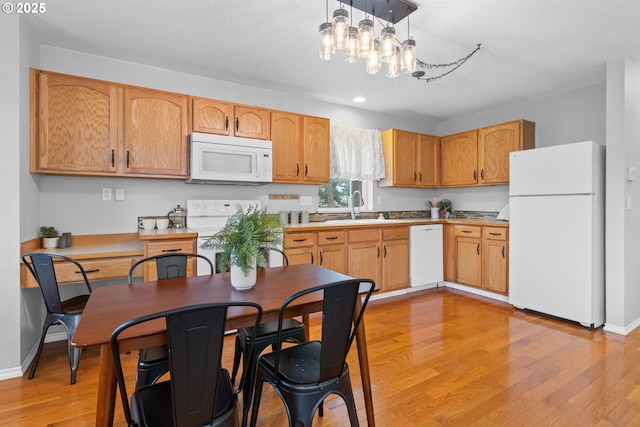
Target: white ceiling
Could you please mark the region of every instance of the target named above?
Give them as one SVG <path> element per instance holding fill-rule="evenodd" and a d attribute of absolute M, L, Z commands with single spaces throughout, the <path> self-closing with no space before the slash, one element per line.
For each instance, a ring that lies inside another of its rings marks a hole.
<path fill-rule="evenodd" d="M 356 107 L 418 119 L 425 118 L 448 119 L 605 81 L 605 61 L 625 55 L 640 63 L 640 0 L 418 0 L 418 11 L 409 16 L 411 34 L 416 41 L 418 57 L 427 63 L 449 63 L 465 56 L 481 43 L 483 48 L 458 70 L 441 79 L 426 83 L 405 74 L 394 80 L 385 77 L 384 69 L 374 77 L 365 73 L 363 63 L 347 64 L 340 51 L 332 61 L 322 61 L 318 55 L 318 25 L 326 20 L 326 0 L 57 0 L 46 3 L 46 13 L 26 17 L 42 44 L 65 48 L 243 84 L 301 95 L 335 103 L 354 106 L 352 98 L 357 95 L 366 96 L 367 102 Z M 396 25 L 397 33 L 402 40 L 408 35 L 406 19 Z M 340 6 L 337 0 L 329 0 L 329 13 Z M 363 13 L 354 9 L 354 24 L 363 18 Z M 376 21 L 377 32 L 383 26 Z"/>

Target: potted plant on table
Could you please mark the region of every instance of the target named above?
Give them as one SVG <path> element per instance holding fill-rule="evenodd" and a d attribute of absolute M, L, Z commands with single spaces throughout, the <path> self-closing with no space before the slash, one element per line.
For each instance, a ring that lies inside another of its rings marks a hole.
<path fill-rule="evenodd" d="M 268 213 L 259 207 L 249 207 L 246 212 L 240 207 L 234 215 L 229 218 L 223 228 L 203 243 L 200 248 L 221 250 L 217 257 L 219 270 L 224 273 L 229 269 L 231 273 L 231 284 L 238 289 L 250 289 L 256 282 L 256 267 L 267 267 L 267 261 L 264 250 L 272 249 L 282 245 L 284 231 L 279 217 Z"/>
<path fill-rule="evenodd" d="M 40 232 L 43 239 L 43 248 L 50 249 L 58 247 L 58 231 L 52 226 L 40 226 Z"/>

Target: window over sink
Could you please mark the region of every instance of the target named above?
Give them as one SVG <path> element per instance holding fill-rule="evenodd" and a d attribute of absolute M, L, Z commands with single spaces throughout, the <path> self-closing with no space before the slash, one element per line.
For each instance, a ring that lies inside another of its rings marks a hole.
<path fill-rule="evenodd" d="M 363 198 L 364 204 L 360 209 L 365 211 L 372 210 L 372 203 L 373 181 L 353 181 L 337 178 L 332 178 L 329 184 L 318 185 L 318 190 L 319 212 L 329 213 L 344 212 L 349 212 L 351 208 L 351 197 L 354 191 L 359 191 Z M 358 203 L 358 198 L 355 203 Z"/>

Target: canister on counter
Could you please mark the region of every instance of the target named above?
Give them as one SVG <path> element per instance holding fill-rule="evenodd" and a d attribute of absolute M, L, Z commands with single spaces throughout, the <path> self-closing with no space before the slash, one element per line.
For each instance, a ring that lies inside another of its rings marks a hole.
<path fill-rule="evenodd" d="M 309 211 L 305 210 L 304 210 L 302 211 L 301 212 L 301 218 L 300 222 L 303 224 L 305 224 L 309 223 Z"/>
<path fill-rule="evenodd" d="M 66 247 L 71 247 L 72 245 L 72 237 L 70 232 L 65 232 L 61 235 L 65 238 L 66 242 Z"/>
<path fill-rule="evenodd" d="M 299 216 L 300 212 L 298 211 L 291 211 L 290 214 L 290 224 L 295 225 L 299 223 Z"/>
<path fill-rule="evenodd" d="M 287 211 L 280 211 L 279 216 L 281 224 L 284 225 L 288 224 L 289 218 L 289 212 Z"/>

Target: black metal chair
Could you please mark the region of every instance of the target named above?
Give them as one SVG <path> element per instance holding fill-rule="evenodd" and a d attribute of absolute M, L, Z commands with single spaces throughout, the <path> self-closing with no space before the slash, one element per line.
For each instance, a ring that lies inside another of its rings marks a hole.
<path fill-rule="evenodd" d="M 72 347 L 71 340 L 76 329 L 85 306 L 92 290 L 85 271 L 79 262 L 71 258 L 59 255 L 43 253 L 27 253 L 22 256 L 22 260 L 37 282 L 42 292 L 47 312 L 42 331 L 36 355 L 32 363 L 28 378 L 33 379 L 39 361 L 47 331 L 50 326 L 56 324 L 62 324 L 67 331 L 68 351 L 71 373 L 70 383 L 75 385 L 78 366 L 82 349 Z M 62 260 L 55 264 L 69 263 L 73 264 L 77 273 L 81 275 L 89 293 L 81 295 L 62 301 L 60 296 L 53 259 Z"/>
<path fill-rule="evenodd" d="M 253 328 L 240 328 L 236 334 L 235 349 L 232 376 L 232 380 L 234 384 L 242 356 L 244 355 L 243 372 L 243 376 L 246 372 L 244 387 L 242 388 L 243 394 L 243 427 L 248 419 L 248 414 L 251 403 L 253 390 L 255 366 L 259 356 L 267 347 L 272 346 L 274 349 L 277 341 L 278 322 L 275 321 L 261 324 L 255 332 Z M 288 318 L 283 320 L 283 326 L 281 335 L 283 342 L 290 342 L 301 343 L 309 340 L 305 323 L 293 318 Z M 283 261 L 283 265 L 289 265 L 288 258 L 284 252 L 273 247 L 271 250 L 281 254 Z M 265 257 L 268 257 L 268 250 L 265 250 Z M 251 339 L 255 333 L 255 339 Z"/>
<path fill-rule="evenodd" d="M 227 370 L 222 367 L 222 360 L 227 312 L 229 308 L 255 311 L 255 327 L 259 324 L 262 313 L 261 306 L 253 302 L 231 302 L 207 304 L 180 308 L 152 314 L 127 321 L 116 328 L 111 335 L 111 346 L 119 389 L 125 417 L 129 426 L 178 426 L 182 427 L 221 426 L 237 427 L 239 423 L 238 419 L 237 396 Z M 122 332 L 135 325 L 164 317 L 166 323 L 169 354 L 170 379 L 138 388 L 132 394 L 129 401 L 120 355 L 118 338 Z"/>
<path fill-rule="evenodd" d="M 251 419 L 251 427 L 256 425 L 263 385 L 266 382 L 270 383 L 281 398 L 286 408 L 290 426 L 303 427 L 310 427 L 315 411 L 329 394 L 337 394 L 343 398 L 347 408 L 351 426 L 359 426 L 346 357 L 361 321 L 369 299 L 375 287 L 375 283 L 368 279 L 351 279 L 344 281 L 326 284 L 296 293 L 287 299 L 281 306 L 278 323 L 278 335 L 275 351 L 261 356 L 258 361 Z M 312 292 L 323 292 L 322 332 L 321 340 L 315 340 L 282 349 L 282 329 L 285 317 L 284 313 L 292 302 Z M 360 311 L 356 313 L 357 300 L 362 292 L 366 292 Z"/>
<path fill-rule="evenodd" d="M 210 269 L 210 274 L 213 274 L 214 270 L 212 262 L 206 257 L 200 254 L 184 253 L 172 253 L 153 256 L 141 259 L 132 265 L 128 274 L 128 283 L 132 285 L 132 276 L 137 267 L 148 262 L 155 262 L 158 280 L 163 280 L 181 277 L 186 277 L 188 261 L 191 258 L 201 259 L 207 263 Z M 141 349 L 139 353 L 138 367 L 136 383 L 137 388 L 155 383 L 161 377 L 169 371 L 169 366 L 168 355 L 166 346 L 158 346 Z"/>

